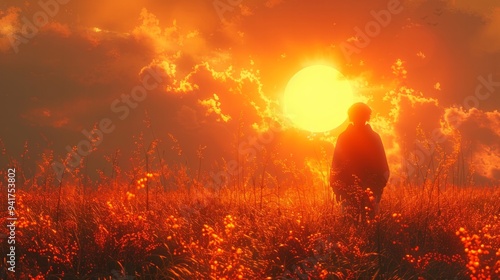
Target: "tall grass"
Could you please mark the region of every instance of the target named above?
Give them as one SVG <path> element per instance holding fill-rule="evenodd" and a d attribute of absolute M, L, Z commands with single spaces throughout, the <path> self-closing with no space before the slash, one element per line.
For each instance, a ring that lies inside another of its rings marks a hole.
<path fill-rule="evenodd" d="M 449 157 L 458 155 L 436 148 L 436 157 L 430 157 L 407 182 L 402 181 L 397 185 L 389 185 L 384 192 L 380 215 L 374 219 L 355 220 L 346 215 L 335 202 L 327 181 L 328 159 L 323 155 L 320 160 L 308 161 L 309 170 L 317 171 L 316 177 L 297 164 L 263 150 L 252 163 L 240 162 L 244 169 L 235 179 L 214 187 L 210 176 L 202 171 L 204 146 L 198 149 L 196 166 L 190 168 L 184 164 L 168 166 L 156 140 L 145 146 L 142 135 L 136 140 L 139 144 L 131 161 L 134 167 L 125 171 L 119 167 L 119 152 L 105 158 L 111 168 L 110 176 L 101 171 L 98 183 L 92 183 L 86 172 L 86 161 L 71 173 L 65 174 L 62 182 L 57 181 L 50 167 L 54 155 L 47 150 L 36 163 L 37 171 L 33 176 L 26 176 L 28 153 L 24 152 L 21 161 L 11 160 L 11 164 L 19 169 L 16 197 L 17 222 L 16 237 L 16 275 L 8 274 L 5 257 L 8 251 L 7 239 L 0 239 L 2 262 L 0 278 L 10 276 L 20 279 L 322 279 L 500 279 L 500 187 L 463 186 L 466 179 L 455 179 L 442 169 L 459 165 Z M 180 156 L 182 151 L 177 140 L 171 135 L 172 149 Z M 285 176 L 274 177 L 270 169 L 280 169 Z M 0 223 L 6 225 L 6 212 L 1 212 Z M 465 172 L 461 169 L 455 173 L 461 178 Z M 6 198 L 2 194 L 0 204 L 6 205 Z M 7 193 L 3 180 L 0 192 Z M 5 226 L 0 233 L 7 234 Z"/>
<path fill-rule="evenodd" d="M 18 226 L 17 237 L 18 263 L 16 278 L 61 279 L 168 279 L 439 279 L 494 279 L 500 277 L 500 190 L 496 188 L 465 187 L 459 188 L 450 187 L 440 193 L 428 191 L 431 186 L 415 187 L 388 187 L 382 201 L 380 217 L 359 224 L 344 216 L 337 205 L 325 195 L 319 195 L 323 188 L 305 193 L 289 188 L 278 196 L 275 190 L 248 187 L 244 194 L 240 188 L 237 200 L 232 187 L 212 191 L 199 187 L 193 192 L 181 169 L 172 169 L 172 177 L 177 187 L 175 191 L 166 191 L 160 183 L 160 175 L 146 172 L 130 186 L 127 179 L 112 185 L 107 179 L 95 189 L 88 188 L 83 192 L 79 184 L 73 182 L 52 188 L 26 181 L 27 186 L 20 186 L 17 194 Z M 6 256 L 7 243 L 2 239 L 1 255 Z M 141 186 L 149 179 L 150 190 Z M 6 223 L 4 214 L 0 223 Z"/>

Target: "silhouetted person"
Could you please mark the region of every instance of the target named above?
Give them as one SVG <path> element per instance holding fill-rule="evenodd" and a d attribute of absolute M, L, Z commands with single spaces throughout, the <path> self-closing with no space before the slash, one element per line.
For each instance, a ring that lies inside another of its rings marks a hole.
<path fill-rule="evenodd" d="M 383 190 L 387 183 L 389 176 L 389 170 L 385 152 L 380 136 L 372 130 L 371 126 L 366 123 L 370 120 L 371 110 L 365 103 L 356 103 L 349 108 L 348 115 L 351 123 L 344 132 L 339 135 L 334 152 L 331 170 L 331 178 L 330 183 L 336 196 L 336 200 L 342 204 L 343 211 L 347 208 L 352 211 L 356 220 L 361 214 L 363 218 L 366 212 L 373 218 L 379 212 L 379 204 Z M 373 193 L 371 196 L 369 189 Z"/>

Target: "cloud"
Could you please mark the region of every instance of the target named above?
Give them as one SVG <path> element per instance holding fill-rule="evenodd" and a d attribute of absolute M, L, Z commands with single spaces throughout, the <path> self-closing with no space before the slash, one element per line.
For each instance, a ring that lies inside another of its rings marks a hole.
<path fill-rule="evenodd" d="M 488 179 L 492 182 L 499 182 L 500 180 L 500 125 L 500 112 L 496 110 L 494 111 L 484 111 L 474 108 L 467 110 L 463 110 L 463 108 L 454 107 L 446 109 L 443 117 L 445 121 L 445 129 L 447 128 L 449 133 L 459 133 L 463 142 L 463 150 L 470 152 L 471 167 L 475 170 L 481 181 Z"/>
<path fill-rule="evenodd" d="M 500 141 L 496 141 L 500 138 L 500 112 L 496 110 L 494 111 L 483 111 L 476 108 L 473 108 L 466 111 L 462 108 L 453 107 L 445 109 L 444 119 L 448 125 L 457 130 L 468 139 L 481 142 L 487 145 L 493 145 L 500 142 Z"/>
<path fill-rule="evenodd" d="M 486 23 L 483 28 L 478 35 L 478 39 L 474 44 L 478 50 L 488 53 L 500 53 L 500 8 L 498 6 L 491 11 L 491 15 L 486 18 Z"/>
<path fill-rule="evenodd" d="M 12 36 L 17 33 L 19 26 L 19 15 L 21 10 L 15 7 L 11 7 L 4 11 L 0 10 L 0 51 L 5 52 L 9 51 L 12 47 Z"/>
<path fill-rule="evenodd" d="M 232 119 L 230 115 L 225 115 L 222 111 L 220 107 L 221 104 L 219 96 L 215 93 L 212 98 L 201 100 L 198 101 L 199 104 L 206 108 L 207 112 L 206 113 L 207 116 L 214 114 L 217 116 L 216 119 L 218 122 L 223 121 L 223 122 L 227 122 Z"/>
<path fill-rule="evenodd" d="M 56 111 L 46 108 L 37 108 L 32 110 L 21 115 L 30 125 L 35 126 L 42 126 L 57 128 L 62 128 L 66 126 L 70 123 L 70 120 L 66 114 L 60 110 Z"/>
<path fill-rule="evenodd" d="M 178 110 L 177 115 L 177 120 L 181 126 L 188 130 L 198 130 L 201 128 L 201 124 L 199 122 L 196 110 L 186 105 L 182 105 L 180 109 Z"/>
<path fill-rule="evenodd" d="M 488 15 L 499 5 L 498 1 L 494 0 L 479 0 L 475 1 L 461 0 L 447 0 L 448 4 L 451 8 L 466 12 L 480 15 L 485 16 L 483 15 Z"/>
<path fill-rule="evenodd" d="M 279 4 L 283 3 L 283 0 L 267 0 L 265 4 L 266 7 L 271 8 L 272 8 L 279 5 Z"/>
<path fill-rule="evenodd" d="M 57 22 L 51 22 L 43 26 L 42 31 L 43 32 L 51 32 L 62 38 L 69 38 L 72 33 L 68 25 Z"/>
<path fill-rule="evenodd" d="M 173 53 L 181 51 L 182 53 L 192 55 L 198 55 L 205 51 L 206 46 L 204 41 L 197 30 L 185 30 L 177 24 L 177 19 L 173 20 L 171 25 L 163 29 L 160 21 L 156 15 L 143 8 L 140 14 L 140 18 L 141 24 L 133 30 L 132 33 L 138 41 L 147 40 L 153 47 L 156 53 L 163 54 L 168 52 Z"/>

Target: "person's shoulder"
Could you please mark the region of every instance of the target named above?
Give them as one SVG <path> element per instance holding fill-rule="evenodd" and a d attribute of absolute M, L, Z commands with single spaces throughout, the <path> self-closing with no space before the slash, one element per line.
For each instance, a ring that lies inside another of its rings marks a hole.
<path fill-rule="evenodd" d="M 368 125 L 367 123 L 366 128 L 370 133 L 379 137 L 380 137 L 378 133 L 374 130 L 373 129 L 369 123 Z"/>
<path fill-rule="evenodd" d="M 370 132 L 373 138 L 372 138 L 373 140 L 381 143 L 382 142 L 380 134 L 373 130 L 370 125 L 367 125 Z"/>
<path fill-rule="evenodd" d="M 339 134 L 338 139 L 342 138 L 349 137 L 350 134 L 352 134 L 352 130 L 353 126 L 352 124 L 349 124 L 347 128 Z"/>

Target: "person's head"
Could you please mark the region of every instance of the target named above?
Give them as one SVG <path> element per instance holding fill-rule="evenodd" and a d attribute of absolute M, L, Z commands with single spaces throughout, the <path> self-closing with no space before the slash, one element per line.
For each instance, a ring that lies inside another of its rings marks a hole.
<path fill-rule="evenodd" d="M 370 120 L 371 110 L 369 106 L 364 103 L 361 102 L 353 104 L 349 109 L 348 112 L 349 120 L 355 125 L 363 125 Z"/>

